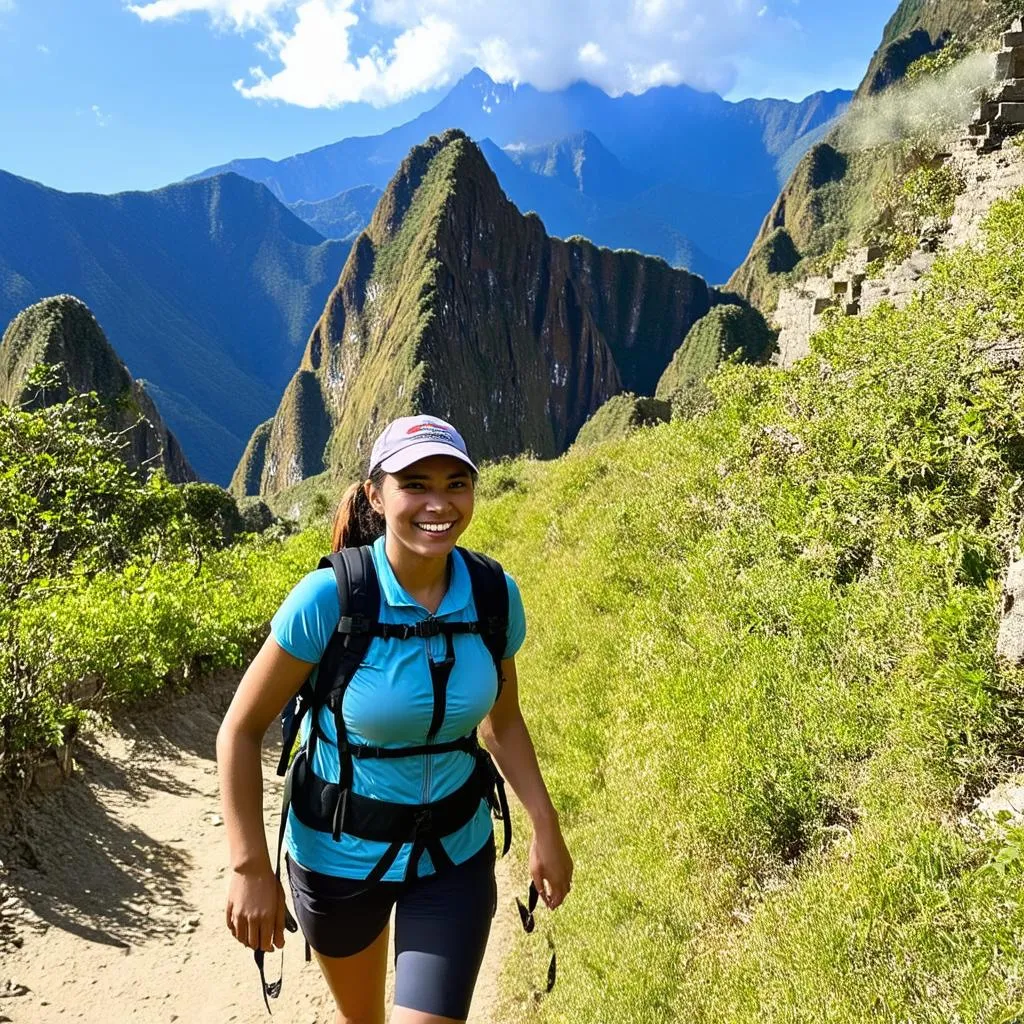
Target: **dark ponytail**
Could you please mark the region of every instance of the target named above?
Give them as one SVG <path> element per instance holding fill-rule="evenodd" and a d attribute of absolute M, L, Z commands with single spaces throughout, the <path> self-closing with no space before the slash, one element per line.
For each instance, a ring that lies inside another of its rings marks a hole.
<path fill-rule="evenodd" d="M 332 552 L 347 547 L 356 547 L 370 544 L 385 533 L 385 518 L 373 509 L 367 497 L 362 483 L 354 483 L 347 488 L 341 499 L 334 518 L 332 532 Z M 369 478 L 375 487 L 380 488 L 386 475 L 382 470 L 376 469 Z"/>

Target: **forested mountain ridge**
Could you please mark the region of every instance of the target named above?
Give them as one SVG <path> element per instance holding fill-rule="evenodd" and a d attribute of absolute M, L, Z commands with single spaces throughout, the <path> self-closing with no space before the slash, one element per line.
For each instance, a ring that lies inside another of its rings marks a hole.
<path fill-rule="evenodd" d="M 231 484 L 233 492 L 271 494 L 328 470 L 343 477 L 359 473 L 377 428 L 396 415 L 425 411 L 454 418 L 481 460 L 528 451 L 547 458 L 565 451 L 588 416 L 622 389 L 649 395 L 691 326 L 721 299 L 702 279 L 635 252 L 613 252 L 580 240 L 549 238 L 537 216 L 523 216 L 506 198 L 479 148 L 461 132 L 451 131 L 413 148 L 379 203 L 368 229 L 359 237 L 275 416 L 255 432 Z"/>
<path fill-rule="evenodd" d="M 254 424 L 271 414 L 312 326 L 343 264 L 350 243 L 326 240 L 287 210 L 262 186 L 234 174 L 154 190 L 110 195 L 64 193 L 0 171 L 0 325 L 5 326 L 19 311 L 49 295 L 75 294 L 98 316 L 115 350 L 134 376 L 143 378 L 200 477 L 226 484 Z"/>

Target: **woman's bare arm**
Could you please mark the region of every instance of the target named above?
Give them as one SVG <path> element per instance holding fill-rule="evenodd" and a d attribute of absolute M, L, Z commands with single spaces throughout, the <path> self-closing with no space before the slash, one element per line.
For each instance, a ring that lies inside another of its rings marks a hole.
<path fill-rule="evenodd" d="M 267 950 L 283 945 L 284 902 L 279 901 L 264 830 L 261 749 L 264 735 L 290 698 L 298 691 L 314 666 L 287 653 L 269 636 L 244 674 L 218 732 L 216 749 L 222 804 L 231 873 L 227 911 L 228 928 L 247 946 Z"/>
<path fill-rule="evenodd" d="M 554 909 L 563 901 L 571 886 L 573 863 L 562 837 L 558 817 L 544 782 L 529 733 L 519 705 L 517 673 L 514 658 L 502 661 L 504 682 L 500 697 L 480 727 L 480 735 L 503 777 L 507 780 L 530 817 L 534 830 L 530 854 L 530 869 L 536 888 L 550 908 Z"/>
<path fill-rule="evenodd" d="M 557 824 L 558 818 L 544 783 L 531 739 L 519 706 L 517 673 L 514 657 L 502 661 L 503 684 L 501 695 L 480 727 L 481 738 L 496 762 L 500 772 L 509 783 L 526 810 L 535 828 Z"/>

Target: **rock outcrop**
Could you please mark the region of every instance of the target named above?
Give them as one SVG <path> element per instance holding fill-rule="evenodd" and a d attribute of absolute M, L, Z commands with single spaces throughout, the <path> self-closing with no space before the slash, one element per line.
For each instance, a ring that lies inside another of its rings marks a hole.
<path fill-rule="evenodd" d="M 147 473 L 161 467 L 172 482 L 181 483 L 198 479 L 175 437 L 168 429 L 142 382 L 133 379 L 87 306 L 75 297 L 63 295 L 45 299 L 27 308 L 13 319 L 0 342 L 0 401 L 31 410 L 68 399 L 70 392 L 96 392 L 105 411 L 105 427 L 122 435 L 121 457 L 130 467 Z M 40 393 L 26 388 L 26 377 L 37 363 L 61 364 L 59 385 Z"/>
<path fill-rule="evenodd" d="M 392 417 L 419 412 L 435 413 L 456 422 L 477 458 L 488 459 L 529 451 L 546 458 L 565 452 L 588 417 L 619 391 L 650 394 L 690 327 L 718 301 L 717 293 L 698 277 L 636 252 L 603 250 L 582 239 L 549 238 L 538 216 L 521 214 L 505 196 L 480 150 L 462 132 L 453 130 L 412 150 L 380 200 L 368 229 L 359 236 L 273 420 L 257 429 L 232 480 L 232 492 L 270 495 L 326 470 L 347 478 L 360 475 L 376 432 Z"/>

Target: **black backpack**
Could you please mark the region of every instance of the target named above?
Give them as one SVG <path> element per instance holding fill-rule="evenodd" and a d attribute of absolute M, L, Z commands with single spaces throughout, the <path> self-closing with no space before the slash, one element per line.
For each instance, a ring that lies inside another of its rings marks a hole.
<path fill-rule="evenodd" d="M 280 859 L 289 808 L 305 826 L 331 834 L 339 841 L 342 831 L 367 840 L 389 843 L 387 850 L 366 879 L 367 889 L 381 880 L 407 841 L 413 844 L 406 877 L 414 872 L 424 849 L 429 852 L 436 872 L 453 866 L 440 840 L 462 827 L 475 815 L 481 799 L 486 800 L 494 817 L 504 823 L 502 857 L 511 846 L 511 822 L 503 780 L 486 750 L 479 744 L 475 728 L 468 736 L 442 743 L 431 743 L 443 723 L 447 681 L 454 663 L 454 634 L 479 633 L 496 666 L 499 697 L 503 683 L 501 668 L 506 643 L 509 608 L 507 584 L 502 566 L 485 555 L 458 547 L 469 572 L 477 621 L 448 623 L 431 617 L 414 624 L 387 624 L 379 622 L 381 595 L 370 547 L 347 548 L 322 558 L 318 567 L 334 569 L 340 608 L 339 622 L 319 664 L 314 682 L 308 680 L 281 714 L 283 747 L 277 773 L 285 777 L 275 872 L 280 879 Z M 434 713 L 426 744 L 387 749 L 348 741 L 342 714 L 343 694 L 375 637 L 398 642 L 439 635 L 446 638 L 446 658 L 430 665 L 434 694 Z M 441 754 L 457 750 L 468 752 L 477 760 L 474 772 L 460 789 L 441 800 L 419 805 L 390 803 L 351 792 L 353 758 L 392 758 Z M 319 711 L 328 706 L 334 715 L 338 740 L 340 772 L 337 780 L 320 779 L 311 769 L 313 751 L 320 740 Z M 291 756 L 304 716 L 313 712 L 307 741 Z M 265 1001 L 279 994 L 280 981 L 269 984 L 263 979 Z M 295 932 L 298 926 L 286 908 L 286 928 Z M 257 950 L 254 955 L 263 977 L 263 951 Z"/>

